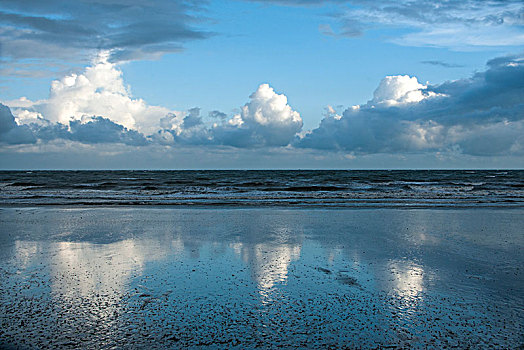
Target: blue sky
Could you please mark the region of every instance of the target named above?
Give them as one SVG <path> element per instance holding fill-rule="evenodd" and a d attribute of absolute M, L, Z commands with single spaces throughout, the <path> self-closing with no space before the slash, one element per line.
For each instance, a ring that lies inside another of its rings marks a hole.
<path fill-rule="evenodd" d="M 46 2 L 5 0 L 0 6 L 0 103 L 7 107 L 0 109 L 0 159 L 2 168 L 469 168 L 524 167 L 524 5 L 519 1 L 330 1 L 221 1 L 199 2 L 116 0 L 102 2 L 53 0 Z"/>

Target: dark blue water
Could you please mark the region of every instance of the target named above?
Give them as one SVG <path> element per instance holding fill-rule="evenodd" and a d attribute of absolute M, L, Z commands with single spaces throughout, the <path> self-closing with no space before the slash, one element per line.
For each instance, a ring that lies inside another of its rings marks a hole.
<path fill-rule="evenodd" d="M 522 207 L 524 203 L 524 170 L 458 171 L 453 170 L 409 171 L 356 171 L 330 170 L 234 171 L 6 171 L 0 172 L 0 205 L 9 206 L 78 205 L 95 205 L 110 206 L 114 205 L 225 206 L 265 207 L 270 206 L 293 207 L 453 207 Z"/>

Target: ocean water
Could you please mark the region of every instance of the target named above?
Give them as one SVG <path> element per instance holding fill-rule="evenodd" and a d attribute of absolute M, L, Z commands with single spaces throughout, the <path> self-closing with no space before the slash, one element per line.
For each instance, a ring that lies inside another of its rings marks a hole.
<path fill-rule="evenodd" d="M 0 348 L 36 348 L 95 349 L 106 348 L 273 349 L 278 347 L 303 349 L 334 348 L 475 348 L 518 349 L 524 344 L 524 171 L 293 171 L 0 171 Z"/>
<path fill-rule="evenodd" d="M 0 171 L 0 206 L 39 206 L 50 205 L 63 206 L 164 205 L 173 206 L 292 207 L 389 207 L 397 208 L 444 207 L 521 207 L 524 203 L 524 170 L 497 170 L 481 171 L 477 170 L 379 171 L 310 170 L 274 171 L 233 171 Z"/>

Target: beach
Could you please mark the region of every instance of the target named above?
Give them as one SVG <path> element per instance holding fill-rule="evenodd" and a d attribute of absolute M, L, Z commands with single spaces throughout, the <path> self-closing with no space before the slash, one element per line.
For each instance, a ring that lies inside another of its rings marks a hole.
<path fill-rule="evenodd" d="M 165 0 L 44 1 L 0 0 L 0 350 L 79 349 L 328 349 L 524 349 L 524 0 L 456 1 L 245 0 L 219 1 Z"/>
<path fill-rule="evenodd" d="M 0 346 L 18 348 L 137 348 L 272 348 L 280 346 L 288 348 L 348 348 L 406 347 L 517 348 L 524 343 L 524 253 L 524 210 L 518 208 L 464 209 L 392 209 L 216 208 L 98 207 L 32 207 L 0 209 Z"/>

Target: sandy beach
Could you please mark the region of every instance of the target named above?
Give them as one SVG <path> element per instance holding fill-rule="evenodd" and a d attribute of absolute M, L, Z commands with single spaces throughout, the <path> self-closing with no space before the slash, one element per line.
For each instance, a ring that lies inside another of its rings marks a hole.
<path fill-rule="evenodd" d="M 520 209 L 423 209 L 419 210 L 363 209 L 320 210 L 264 208 L 250 209 L 131 208 L 0 208 L 0 346 L 18 348 L 109 348 L 113 347 L 182 348 L 273 348 L 279 346 L 290 348 L 347 347 L 351 348 L 404 347 L 518 348 L 524 344 L 524 233 L 524 211 Z"/>
<path fill-rule="evenodd" d="M 308 0 L 50 0 L 0 0 L 0 350 L 79 349 L 328 349 L 524 349 L 524 0 L 400 0 L 396 1 Z"/>

